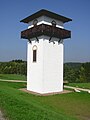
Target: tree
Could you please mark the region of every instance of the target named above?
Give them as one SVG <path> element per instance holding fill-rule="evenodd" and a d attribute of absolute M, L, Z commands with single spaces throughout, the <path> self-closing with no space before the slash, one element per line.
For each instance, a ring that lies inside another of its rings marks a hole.
<path fill-rule="evenodd" d="M 26 75 L 27 71 L 27 65 L 26 61 L 18 60 L 13 60 L 9 62 L 0 62 L 0 74 L 17 74 Z"/>
<path fill-rule="evenodd" d="M 82 82 L 80 83 L 85 82 L 86 82 L 85 71 L 84 67 L 82 65 L 79 72 L 79 78 L 78 82 Z"/>
<path fill-rule="evenodd" d="M 90 62 L 86 62 L 88 63 L 83 63 L 82 65 L 84 69 L 85 74 L 86 82 L 90 82 Z"/>

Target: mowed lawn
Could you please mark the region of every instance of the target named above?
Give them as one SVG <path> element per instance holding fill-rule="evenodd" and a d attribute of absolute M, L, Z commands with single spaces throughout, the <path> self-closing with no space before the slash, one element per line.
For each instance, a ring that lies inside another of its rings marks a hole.
<path fill-rule="evenodd" d="M 9 120 L 89 120 L 90 118 L 90 94 L 85 92 L 77 93 L 73 92 L 71 93 L 63 94 L 48 96 L 37 96 L 27 93 L 23 92 L 18 89 L 22 88 L 27 86 L 26 85 L 25 83 L 18 83 L 4 82 L 0 82 L 0 108 L 4 114 L 5 116 L 9 118 Z"/>
<path fill-rule="evenodd" d="M 9 80 L 26 80 L 26 76 L 24 75 L 12 74 L 0 74 L 0 79 Z"/>

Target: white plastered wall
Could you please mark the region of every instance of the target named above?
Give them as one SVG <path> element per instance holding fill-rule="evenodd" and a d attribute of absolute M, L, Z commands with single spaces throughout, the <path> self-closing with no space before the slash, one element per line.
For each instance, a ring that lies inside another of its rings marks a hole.
<path fill-rule="evenodd" d="M 54 42 L 56 43 L 54 45 L 53 42 L 49 43 L 49 37 L 45 38 L 47 37 L 43 38 L 45 39 L 43 43 L 43 67 L 44 65 L 43 70 L 43 93 L 59 92 L 63 91 L 63 43 L 58 44 L 58 42 Z M 54 39 L 56 38 L 51 38 Z"/>
<path fill-rule="evenodd" d="M 27 64 L 27 90 L 28 90 L 43 94 L 44 93 L 59 92 L 63 90 L 63 43 L 59 44 L 58 45 L 58 41 L 57 43 L 56 41 L 54 45 L 53 42 L 49 43 L 49 37 L 45 36 L 41 36 L 40 38 L 39 36 L 39 43 L 34 41 L 36 40 L 34 39 L 33 38 L 32 43 L 29 43 L 28 41 Z M 32 49 L 35 44 L 37 47 L 37 61 L 35 64 L 33 61 L 33 51 Z M 55 39 L 57 38 L 53 38 L 51 39 Z"/>
<path fill-rule="evenodd" d="M 28 44 L 27 47 L 28 45 L 27 54 L 27 90 L 33 91 L 36 92 L 41 93 L 42 89 L 42 84 L 43 80 L 42 82 L 43 78 L 42 79 L 43 75 L 43 39 L 39 39 L 39 43 L 35 42 L 36 38 L 34 39 L 33 39 L 32 43 L 27 42 L 29 43 Z M 35 44 L 37 47 L 37 62 L 33 62 L 33 50 L 32 49 Z"/>
<path fill-rule="evenodd" d="M 46 16 L 42 16 L 38 18 L 37 17 L 38 22 L 37 25 L 43 24 L 52 25 L 51 23 L 53 20 L 56 21 L 56 27 L 61 28 L 63 29 L 64 27 L 63 26 L 63 22 L 60 21 L 55 19 L 50 18 Z M 28 23 L 29 25 L 28 29 L 29 28 L 33 27 L 33 21 L 31 21 Z"/>

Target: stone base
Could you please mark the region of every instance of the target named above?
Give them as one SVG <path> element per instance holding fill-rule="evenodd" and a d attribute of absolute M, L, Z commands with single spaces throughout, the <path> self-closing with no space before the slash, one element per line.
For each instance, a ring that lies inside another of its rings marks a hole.
<path fill-rule="evenodd" d="M 19 90 L 32 94 L 39 96 L 46 96 L 51 95 L 60 94 L 71 93 L 73 91 L 65 90 L 61 91 L 63 92 L 58 92 L 46 93 L 43 94 L 31 91 L 30 91 L 25 88 L 21 88 L 23 89 L 19 89 Z"/>

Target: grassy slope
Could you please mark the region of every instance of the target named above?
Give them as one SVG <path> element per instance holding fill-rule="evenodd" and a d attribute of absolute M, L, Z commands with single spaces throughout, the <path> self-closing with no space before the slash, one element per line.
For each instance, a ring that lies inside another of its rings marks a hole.
<path fill-rule="evenodd" d="M 25 93 L 21 91 L 17 90 L 17 88 L 20 88 L 25 85 L 21 83 L 12 83 L 4 82 L 0 82 L 0 105 L 1 107 L 8 116 L 10 120 L 70 120 L 70 118 L 68 117 L 66 117 L 62 114 L 60 114 L 50 107 L 49 107 L 41 102 L 39 97 Z M 73 118 L 72 120 L 74 120 Z"/>
<path fill-rule="evenodd" d="M 0 74 L 0 79 L 11 80 L 26 80 L 26 76 L 22 75 L 12 74 Z"/>
<path fill-rule="evenodd" d="M 43 96 L 36 96 L 26 93 L 23 92 L 18 90 L 19 88 L 27 86 L 23 83 L 16 83 L 0 82 L 0 106 L 4 112 L 9 118 L 11 120 L 75 120 L 75 119 L 71 117 L 75 117 L 79 119 L 80 120 L 87 120 L 90 116 L 90 108 L 89 110 L 90 102 L 90 95 L 86 93 L 73 93 L 57 95 L 50 96 L 46 96 L 42 97 Z"/>
<path fill-rule="evenodd" d="M 90 83 L 68 83 L 70 84 L 66 84 L 68 85 L 76 87 L 85 88 L 90 89 Z"/>

